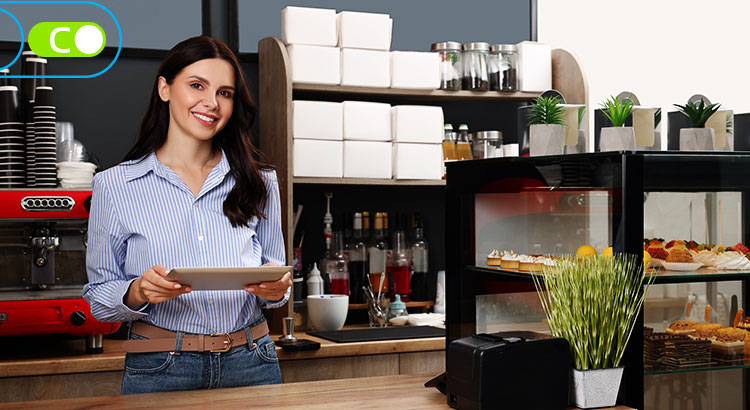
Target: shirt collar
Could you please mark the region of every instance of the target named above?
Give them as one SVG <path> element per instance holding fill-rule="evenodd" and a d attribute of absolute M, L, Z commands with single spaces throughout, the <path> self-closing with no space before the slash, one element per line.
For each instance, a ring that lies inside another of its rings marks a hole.
<path fill-rule="evenodd" d="M 153 171 L 156 175 L 163 175 L 163 165 L 158 160 L 158 159 L 153 151 L 152 153 L 137 160 L 129 162 L 126 171 L 126 181 L 130 181 L 146 175 L 149 171 Z M 230 169 L 230 165 L 223 149 L 221 149 L 221 159 L 217 166 L 221 176 L 226 176 Z"/>
<path fill-rule="evenodd" d="M 158 162 L 156 156 L 153 151 L 152 153 L 137 160 L 131 161 L 127 164 L 125 177 L 127 182 L 146 175 L 150 171 L 155 171 Z"/>

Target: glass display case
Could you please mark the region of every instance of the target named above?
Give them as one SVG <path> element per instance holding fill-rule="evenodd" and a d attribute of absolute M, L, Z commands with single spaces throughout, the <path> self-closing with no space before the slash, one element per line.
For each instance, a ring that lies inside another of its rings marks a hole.
<path fill-rule="evenodd" d="M 548 331 L 531 277 L 541 269 L 540 264 L 504 263 L 491 256 L 494 250 L 522 255 L 572 255 L 594 249 L 599 253 L 611 246 L 614 253 L 625 252 L 643 257 L 646 239 L 663 238 L 662 248 L 674 240 L 684 240 L 689 247 L 705 244 L 722 245 L 728 263 L 708 262 L 704 266 L 683 271 L 668 270 L 655 260 L 647 273 L 655 277 L 622 363 L 625 367 L 620 403 L 644 409 L 644 394 L 659 395 L 667 392 L 646 392 L 646 378 L 732 369 L 731 377 L 722 376 L 722 390 L 728 383 L 734 386 L 731 400 L 716 408 L 748 408 L 747 370 L 750 366 L 750 358 L 713 356 L 689 360 L 653 352 L 654 341 L 676 320 L 717 323 L 731 328 L 740 308 L 749 313 L 747 282 L 750 277 L 750 262 L 743 247 L 729 248 L 746 241 L 748 203 L 746 195 L 750 190 L 750 153 L 718 152 L 663 152 L 645 151 L 596 153 L 526 158 L 505 158 L 449 163 L 447 167 L 446 240 L 447 342 L 477 333 L 515 330 Z M 662 405 L 650 399 L 646 408 L 666 408 Z M 705 394 L 707 388 L 703 386 L 695 395 Z M 687 269 L 682 265 L 668 267 Z"/>

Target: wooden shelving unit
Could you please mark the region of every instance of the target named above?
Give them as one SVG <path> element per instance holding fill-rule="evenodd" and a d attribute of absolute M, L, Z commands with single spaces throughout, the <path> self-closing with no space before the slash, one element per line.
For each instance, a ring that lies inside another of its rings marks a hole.
<path fill-rule="evenodd" d="M 307 178 L 293 177 L 292 162 L 292 102 L 294 97 L 339 100 L 343 98 L 359 100 L 377 99 L 408 100 L 417 100 L 435 104 L 443 102 L 493 102 L 504 101 L 517 102 L 530 101 L 541 94 L 536 92 L 490 92 L 420 90 L 338 86 L 292 83 L 290 61 L 285 45 L 279 38 L 269 37 L 259 41 L 259 99 L 260 147 L 270 163 L 276 166 L 281 198 L 283 231 L 287 246 L 287 260 L 291 263 L 293 256 L 293 249 L 291 245 L 293 209 L 293 188 L 295 184 L 313 184 L 387 186 L 445 186 L 445 180 L 417 180 L 322 178 Z M 570 104 L 586 104 L 588 100 L 586 80 L 579 63 L 573 55 L 561 48 L 552 51 L 553 88 L 561 92 Z M 293 314 L 290 302 L 289 314 Z"/>

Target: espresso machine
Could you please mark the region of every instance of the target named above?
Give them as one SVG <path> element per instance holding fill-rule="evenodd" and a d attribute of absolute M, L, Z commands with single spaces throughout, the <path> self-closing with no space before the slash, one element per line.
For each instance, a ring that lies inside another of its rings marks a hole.
<path fill-rule="evenodd" d="M 44 334 L 67 334 L 85 337 L 87 353 L 100 353 L 102 349 L 102 335 L 114 333 L 120 327 L 120 323 L 102 323 L 92 317 L 88 303 L 82 298 L 82 289 L 87 280 L 85 261 L 87 241 L 87 226 L 92 190 L 28 189 L 2 189 L 0 193 L 0 336 Z"/>

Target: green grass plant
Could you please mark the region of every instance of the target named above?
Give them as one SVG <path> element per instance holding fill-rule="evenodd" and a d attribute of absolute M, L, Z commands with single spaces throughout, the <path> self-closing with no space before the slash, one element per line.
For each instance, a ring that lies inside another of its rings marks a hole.
<path fill-rule="evenodd" d="M 550 97 L 540 97 L 535 98 L 528 117 L 528 125 L 545 124 L 567 125 L 564 117 L 565 113 L 563 108 L 560 104 L 563 102 L 556 96 Z"/>
<path fill-rule="evenodd" d="M 704 128 L 707 120 L 720 108 L 720 104 L 716 103 L 706 105 L 702 99 L 697 103 L 689 101 L 686 105 L 682 105 L 674 104 L 682 114 L 684 114 L 690 121 L 694 128 Z"/>
<path fill-rule="evenodd" d="M 648 288 L 653 280 L 653 275 L 647 278 L 644 274 L 643 265 L 635 255 L 617 254 L 613 256 L 593 256 L 579 259 L 567 258 L 559 260 L 555 267 L 545 268 L 544 274 L 532 276 L 552 335 L 568 340 L 576 369 L 585 370 L 618 367 L 640 311 Z"/>
<path fill-rule="evenodd" d="M 622 101 L 613 96 L 609 96 L 611 97 L 601 104 L 604 114 L 611 122 L 614 127 L 622 127 L 627 119 L 632 113 L 634 102 L 628 98 L 627 98 Z"/>

